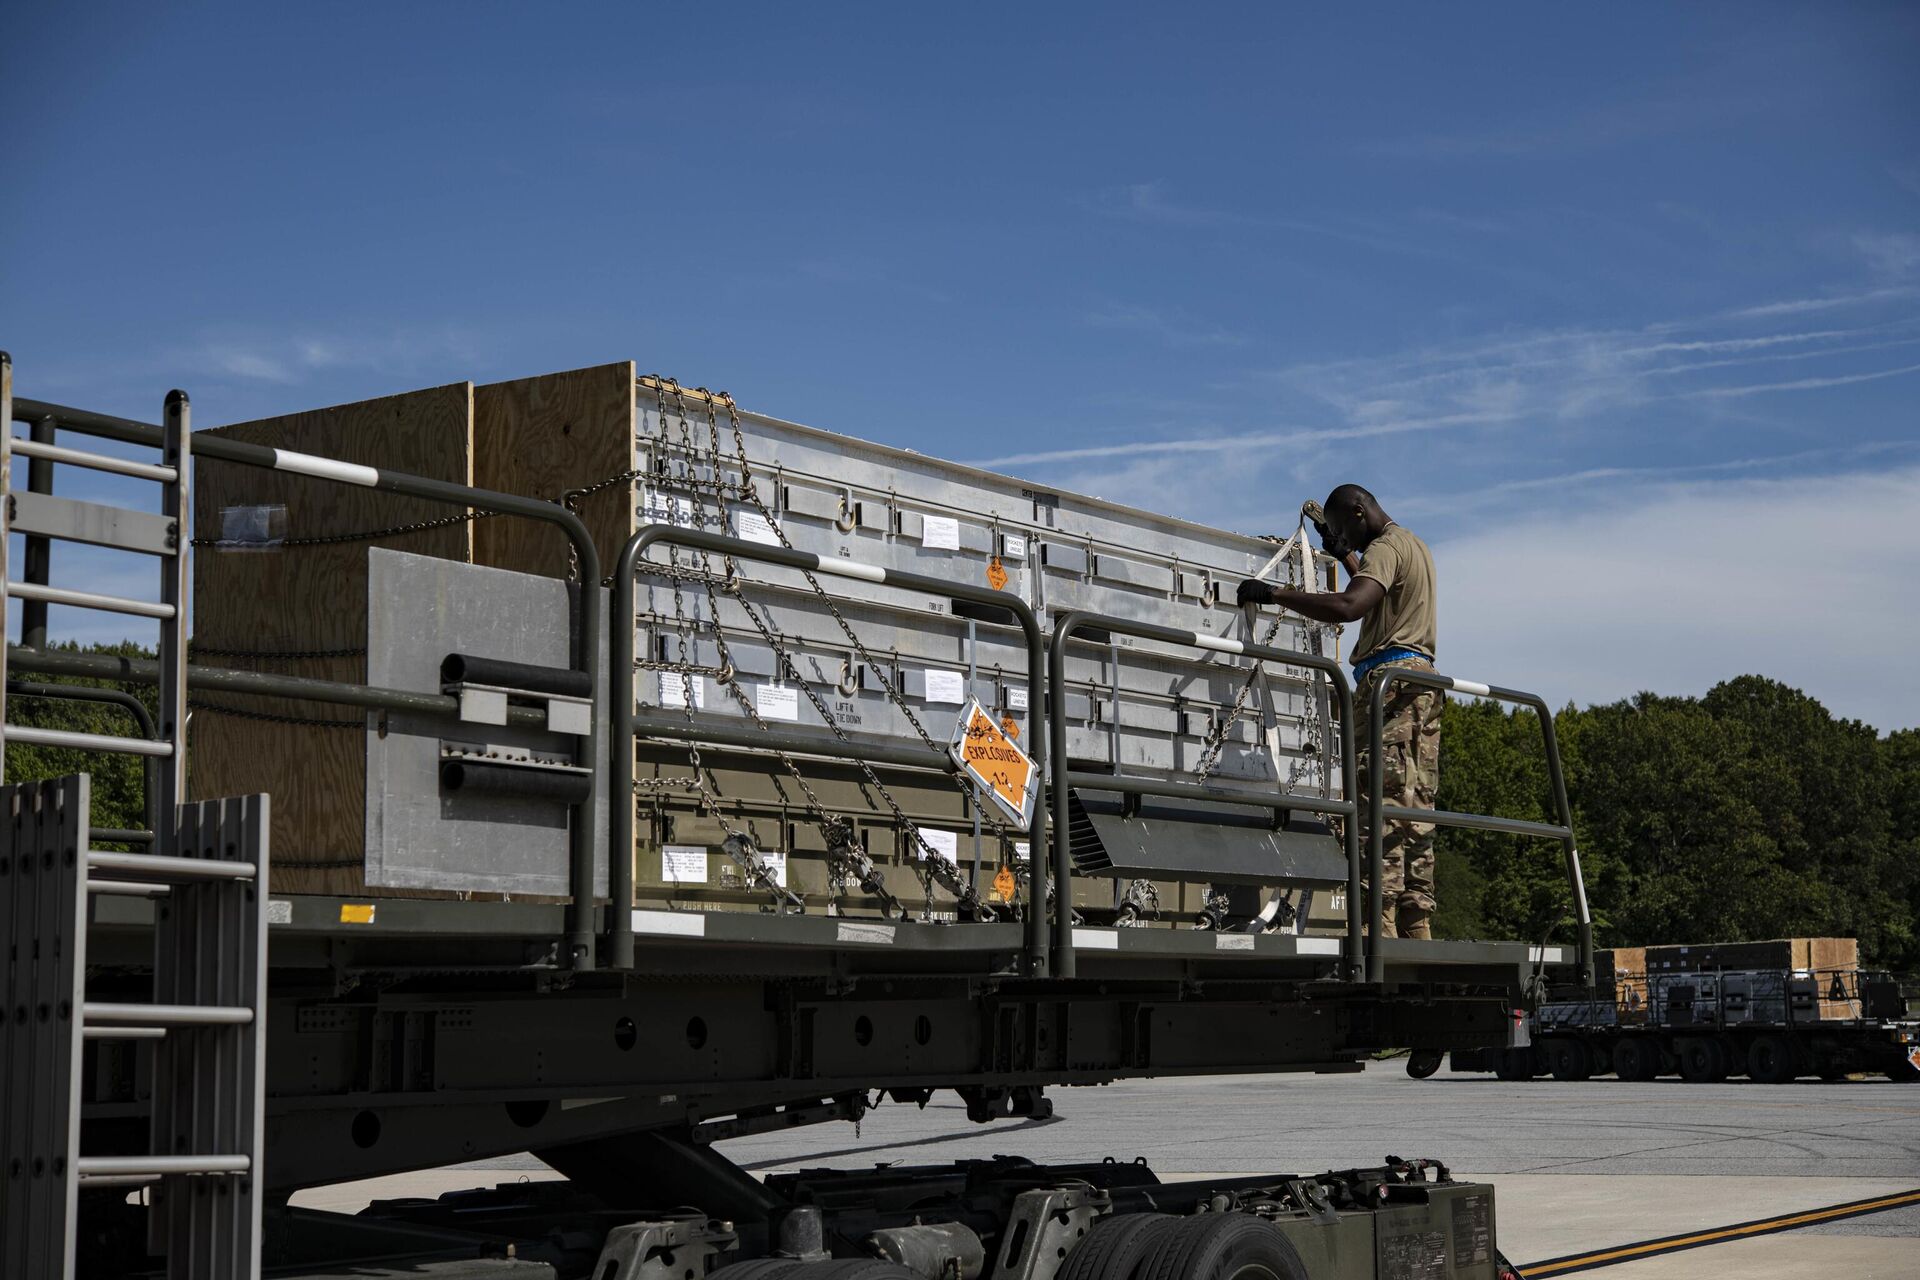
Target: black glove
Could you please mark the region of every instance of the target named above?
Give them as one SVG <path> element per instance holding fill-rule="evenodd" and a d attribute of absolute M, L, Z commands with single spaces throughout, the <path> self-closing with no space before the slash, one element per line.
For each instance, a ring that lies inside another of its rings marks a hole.
<path fill-rule="evenodd" d="M 1244 606 L 1250 604 L 1272 604 L 1274 599 L 1274 588 L 1269 584 L 1255 580 L 1245 580 L 1239 584 L 1236 594 L 1237 604 Z"/>
<path fill-rule="evenodd" d="M 1348 542 L 1330 529 L 1324 522 L 1314 521 L 1314 527 L 1320 538 L 1323 551 L 1334 559 L 1344 562 L 1351 552 L 1351 548 Z"/>

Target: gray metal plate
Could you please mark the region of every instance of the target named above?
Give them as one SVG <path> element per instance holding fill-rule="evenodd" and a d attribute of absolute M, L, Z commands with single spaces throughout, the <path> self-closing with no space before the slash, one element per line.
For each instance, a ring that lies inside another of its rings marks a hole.
<path fill-rule="evenodd" d="M 570 758 L 578 739 L 508 726 L 468 724 L 395 712 L 367 734 L 366 879 L 369 884 L 391 887 L 566 896 L 568 890 L 567 807 L 543 799 L 464 792 L 443 794 L 439 784 L 441 743 L 455 741 L 531 749 L 542 757 Z M 368 553 L 368 684 L 438 694 L 441 661 L 450 651 L 552 667 L 569 666 L 569 585 L 557 580 L 377 548 Z M 605 758 L 597 761 L 596 849 L 606 849 Z M 603 853 L 596 867 L 596 888 L 604 893 L 608 872 Z"/>

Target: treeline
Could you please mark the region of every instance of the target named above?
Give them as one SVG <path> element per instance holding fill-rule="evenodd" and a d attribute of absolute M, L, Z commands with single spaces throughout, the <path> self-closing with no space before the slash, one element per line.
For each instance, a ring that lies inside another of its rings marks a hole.
<path fill-rule="evenodd" d="M 8 783 L 49 778 L 84 772 L 91 774 L 92 826 L 96 828 L 145 829 L 146 764 L 143 758 L 60 747 L 28 746 L 10 743 L 5 748 L 4 777 Z M 21 695 L 9 691 L 6 718 L 9 723 L 119 737 L 144 736 L 129 711 L 121 707 L 97 702 Z M 9 686 L 37 684 L 125 690 L 139 699 L 152 717 L 157 712 L 157 694 L 153 686 L 60 676 L 42 676 L 9 670 Z M 131 642 L 83 646 L 68 643 L 51 646 L 57 650 L 152 660 L 154 652 Z"/>
<path fill-rule="evenodd" d="M 1881 735 L 1863 722 L 1837 719 L 1813 698 L 1775 680 L 1742 675 L 1696 698 L 1643 695 L 1621 702 L 1555 714 L 1590 902 L 1602 946 L 1832 935 L 1859 937 L 1867 961 L 1902 972 L 1920 967 L 1920 729 Z M 1437 846 L 1438 936 L 1571 939 L 1571 904 L 1557 844 L 1462 830 L 1442 830 Z M 1483 702 L 1454 702 L 1444 712 L 1439 807 L 1523 818 L 1546 817 L 1550 798 L 1538 717 Z"/>

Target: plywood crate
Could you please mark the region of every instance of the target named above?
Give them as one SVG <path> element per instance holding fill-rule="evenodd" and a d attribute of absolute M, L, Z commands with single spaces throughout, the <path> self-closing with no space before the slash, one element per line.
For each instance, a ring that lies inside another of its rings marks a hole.
<path fill-rule="evenodd" d="M 471 558 L 471 526 L 463 521 L 378 538 L 312 541 L 437 521 L 455 508 L 293 474 L 202 458 L 194 464 L 193 663 L 355 683 L 366 680 L 366 559 L 369 546 L 387 546 L 462 562 Z M 189 788 L 195 799 L 264 792 L 272 794 L 272 891 L 354 894 L 383 891 L 366 885 L 363 876 L 367 717 L 342 706 L 196 691 L 189 702 Z M 212 429 L 207 434 L 464 484 L 471 483 L 473 386 L 462 383 Z"/>

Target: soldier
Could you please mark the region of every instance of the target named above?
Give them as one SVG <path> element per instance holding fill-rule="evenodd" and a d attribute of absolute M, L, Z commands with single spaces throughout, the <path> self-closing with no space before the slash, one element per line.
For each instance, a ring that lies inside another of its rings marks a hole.
<path fill-rule="evenodd" d="M 1391 686 L 1382 712 L 1382 762 L 1370 760 L 1367 718 L 1371 695 L 1383 669 L 1397 666 L 1431 670 L 1436 648 L 1436 593 L 1433 560 L 1425 542 L 1387 516 L 1371 493 L 1356 484 L 1342 484 L 1327 498 L 1322 519 L 1314 521 L 1325 551 L 1347 567 L 1350 577 L 1344 592 L 1312 593 L 1249 580 L 1239 586 L 1239 603 L 1273 604 L 1325 623 L 1363 622 L 1353 649 L 1355 732 L 1359 791 L 1354 798 L 1364 804 L 1372 768 L 1383 768 L 1385 804 L 1431 810 L 1435 806 L 1443 692 L 1403 683 Z M 1428 939 L 1434 900 L 1434 826 L 1427 823 L 1391 823 L 1385 836 L 1382 894 L 1383 935 Z M 1367 836 L 1365 818 L 1360 823 L 1363 850 Z"/>

